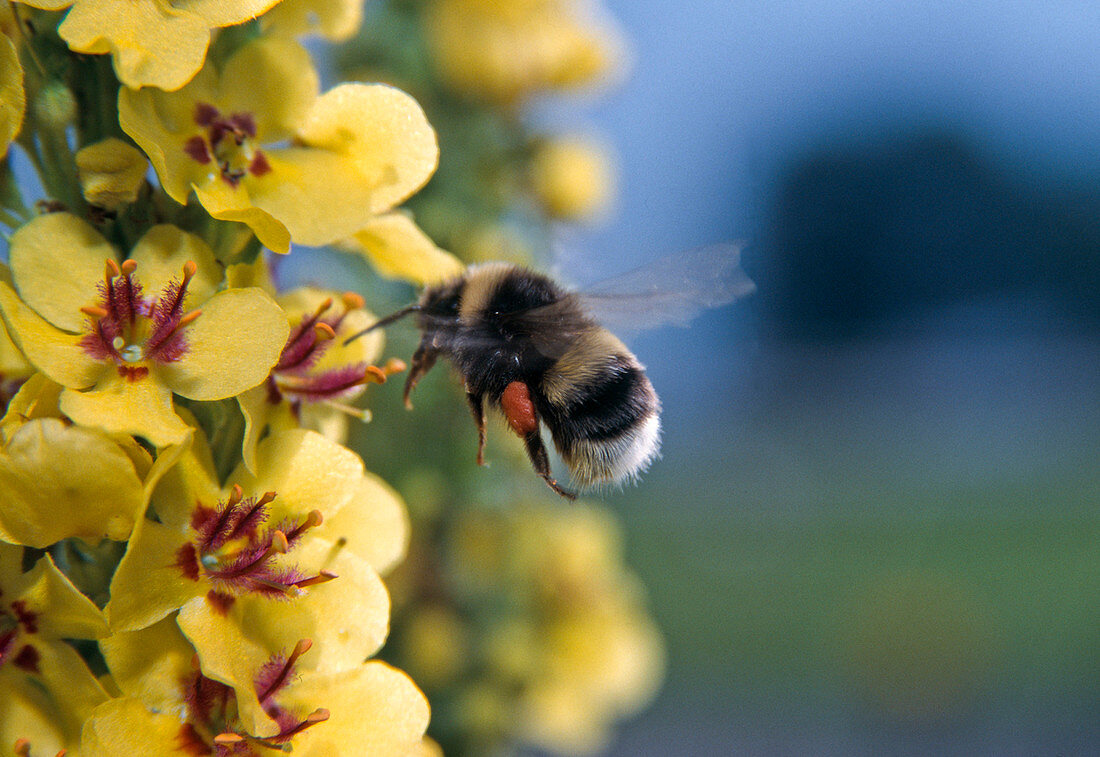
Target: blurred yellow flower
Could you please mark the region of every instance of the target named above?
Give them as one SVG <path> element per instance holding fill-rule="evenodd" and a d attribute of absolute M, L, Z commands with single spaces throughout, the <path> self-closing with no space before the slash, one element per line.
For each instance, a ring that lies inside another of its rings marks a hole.
<path fill-rule="evenodd" d="M 24 739 L 39 754 L 54 754 L 64 749 L 74 749 L 79 742 L 81 725 L 95 707 L 106 699 L 106 694 L 78 653 L 64 639 L 94 639 L 107 635 L 107 625 L 101 612 L 68 581 L 48 555 L 43 557 L 27 572 L 22 571 L 23 548 L 0 543 L 0 693 L 0 744 L 7 746 Z"/>
<path fill-rule="evenodd" d="M 0 34 L 0 158 L 5 157 L 10 144 L 20 130 L 25 112 L 26 102 L 23 81 L 23 71 L 17 51 L 12 40 L 5 35 Z"/>
<path fill-rule="evenodd" d="M 99 755 L 192 753 L 255 756 L 284 751 L 314 757 L 344 754 L 406 755 L 419 747 L 428 721 L 428 703 L 406 675 L 379 662 L 366 662 L 337 673 L 320 673 L 303 666 L 318 650 L 310 640 L 301 640 L 289 648 L 272 652 L 248 642 L 235 651 L 252 666 L 246 692 L 206 673 L 199 655 L 169 618 L 137 632 L 116 634 L 102 643 L 107 664 L 124 697 L 107 701 L 96 709 L 84 729 L 83 755 Z M 255 699 L 263 708 L 256 724 L 243 718 L 242 700 Z"/>
<path fill-rule="evenodd" d="M 439 0 L 431 4 L 427 21 L 427 34 L 439 73 L 455 90 L 473 97 L 502 102 L 514 102 L 544 89 L 567 89 L 590 84 L 612 73 L 622 57 L 619 35 L 609 22 L 595 17 L 593 7 L 585 7 L 573 0 L 505 0 L 499 3 L 480 0 Z"/>
<path fill-rule="evenodd" d="M 193 190 L 202 206 L 215 218 L 246 223 L 268 249 L 287 253 L 290 243 L 322 245 L 345 239 L 366 226 L 374 216 L 387 212 L 422 186 L 436 168 L 438 152 L 434 133 L 417 103 L 405 93 L 385 85 L 341 84 L 318 97 L 319 79 L 306 50 L 292 40 L 264 38 L 242 46 L 217 73 L 209 65 L 179 92 L 122 89 L 119 96 L 120 125 L 149 156 L 167 193 L 182 204 Z"/>
<path fill-rule="evenodd" d="M 295 37 L 316 34 L 334 42 L 346 41 L 358 31 L 362 21 L 364 0 L 282 0 L 260 19 L 265 31 L 278 35 Z"/>
<path fill-rule="evenodd" d="M 597 216 L 606 211 L 614 192 L 614 173 L 606 150 L 592 141 L 577 137 L 560 137 L 545 140 L 534 154 L 530 168 L 532 187 L 536 196 L 551 217 L 571 221 L 581 220 Z"/>
<path fill-rule="evenodd" d="M 144 154 L 129 144 L 117 138 L 112 137 L 81 148 L 76 154 L 75 158 L 83 195 L 89 204 L 109 210 L 116 210 L 124 205 L 134 202 L 144 182 L 149 163 Z"/>
<path fill-rule="evenodd" d="M 15 289 L 0 281 L 0 312 L 14 341 L 33 366 L 64 387 L 60 410 L 78 424 L 144 437 L 158 447 L 181 442 L 190 429 L 173 411 L 172 393 L 200 401 L 232 397 L 262 382 L 276 361 L 289 329 L 283 311 L 258 288 L 215 291 L 222 273 L 207 244 L 173 226 L 153 226 L 135 246 L 129 259 L 119 264 L 116 251 L 89 224 L 72 215 L 60 213 L 41 216 L 20 228 L 12 237 L 10 253 Z"/>
<path fill-rule="evenodd" d="M 112 54 L 115 71 L 120 81 L 129 88 L 151 86 L 174 91 L 186 84 L 203 65 L 213 29 L 240 24 L 263 13 L 279 0 L 236 0 L 230 3 L 219 0 L 17 0 L 22 3 L 46 10 L 70 9 L 57 31 L 73 51 L 85 53 Z"/>

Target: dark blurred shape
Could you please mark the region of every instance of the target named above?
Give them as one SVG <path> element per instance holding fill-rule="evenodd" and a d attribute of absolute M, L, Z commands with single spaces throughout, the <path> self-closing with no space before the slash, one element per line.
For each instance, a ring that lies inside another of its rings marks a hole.
<path fill-rule="evenodd" d="M 788 336 L 844 336 L 864 332 L 928 307 L 968 300 L 1023 296 L 1046 299 L 1092 328 L 1100 324 L 1100 196 L 1093 187 L 1076 187 L 1059 179 L 1057 167 L 1011 164 L 972 144 L 965 136 L 942 129 L 931 129 L 829 142 L 830 148 L 791 161 L 776 181 L 760 246 L 746 264 L 759 286 L 757 298 L 766 328 Z"/>

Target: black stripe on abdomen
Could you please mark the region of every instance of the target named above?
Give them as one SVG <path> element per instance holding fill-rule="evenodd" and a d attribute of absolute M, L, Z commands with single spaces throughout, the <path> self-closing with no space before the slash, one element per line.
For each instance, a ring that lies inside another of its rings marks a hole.
<path fill-rule="evenodd" d="M 617 437 L 635 425 L 643 418 L 655 411 L 656 397 L 644 371 L 632 361 L 617 358 L 606 366 L 606 370 L 585 385 L 576 387 L 576 391 L 568 396 L 566 403 L 539 408 L 552 432 L 557 447 L 563 452 L 572 450 L 577 441 L 600 441 Z"/>

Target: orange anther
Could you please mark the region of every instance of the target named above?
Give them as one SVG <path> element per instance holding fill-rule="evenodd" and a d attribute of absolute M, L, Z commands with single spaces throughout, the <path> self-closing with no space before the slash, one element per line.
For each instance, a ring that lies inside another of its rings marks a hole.
<path fill-rule="evenodd" d="M 376 366 L 371 365 L 366 367 L 364 377 L 361 383 L 372 383 L 383 384 L 387 379 L 387 374 L 381 369 Z"/>
<path fill-rule="evenodd" d="M 120 275 L 121 272 L 117 262 L 112 259 L 106 259 L 106 273 L 105 273 L 107 280 L 109 280 Z"/>
<path fill-rule="evenodd" d="M 343 304 L 347 310 L 351 310 L 361 308 L 364 306 L 365 302 L 364 298 L 357 293 L 348 291 L 343 293 L 341 297 Z"/>
<path fill-rule="evenodd" d="M 230 732 L 224 732 L 214 737 L 213 741 L 217 744 L 227 746 L 233 746 L 239 744 L 244 741 L 244 738 L 238 734 Z"/>
<path fill-rule="evenodd" d="M 179 328 L 188 325 L 197 319 L 202 313 L 202 309 L 196 309 L 182 316 L 177 326 Z"/>
<path fill-rule="evenodd" d="M 128 276 L 132 274 L 136 269 L 138 263 L 132 259 L 126 259 L 121 265 L 121 273 Z"/>
<path fill-rule="evenodd" d="M 319 322 L 314 325 L 315 333 L 318 339 L 325 341 L 335 339 L 336 335 L 335 330 L 328 324 L 323 322 Z"/>
<path fill-rule="evenodd" d="M 402 359 L 395 357 L 391 357 L 383 367 L 383 369 L 387 375 L 392 375 L 406 370 L 407 365 Z"/>
<path fill-rule="evenodd" d="M 85 314 L 94 318 L 101 318 L 109 316 L 109 310 L 99 306 L 86 306 L 80 308 L 80 311 Z"/>

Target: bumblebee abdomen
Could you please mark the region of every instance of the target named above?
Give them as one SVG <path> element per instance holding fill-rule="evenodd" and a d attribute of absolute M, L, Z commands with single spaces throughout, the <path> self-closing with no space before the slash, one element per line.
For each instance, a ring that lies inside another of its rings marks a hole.
<path fill-rule="evenodd" d="M 556 447 L 580 485 L 589 485 L 618 481 L 638 475 L 655 459 L 659 451 L 659 400 L 641 365 L 619 340 L 603 329 L 595 329 L 569 349 L 542 380 L 543 405 L 540 410 L 552 435 Z"/>

